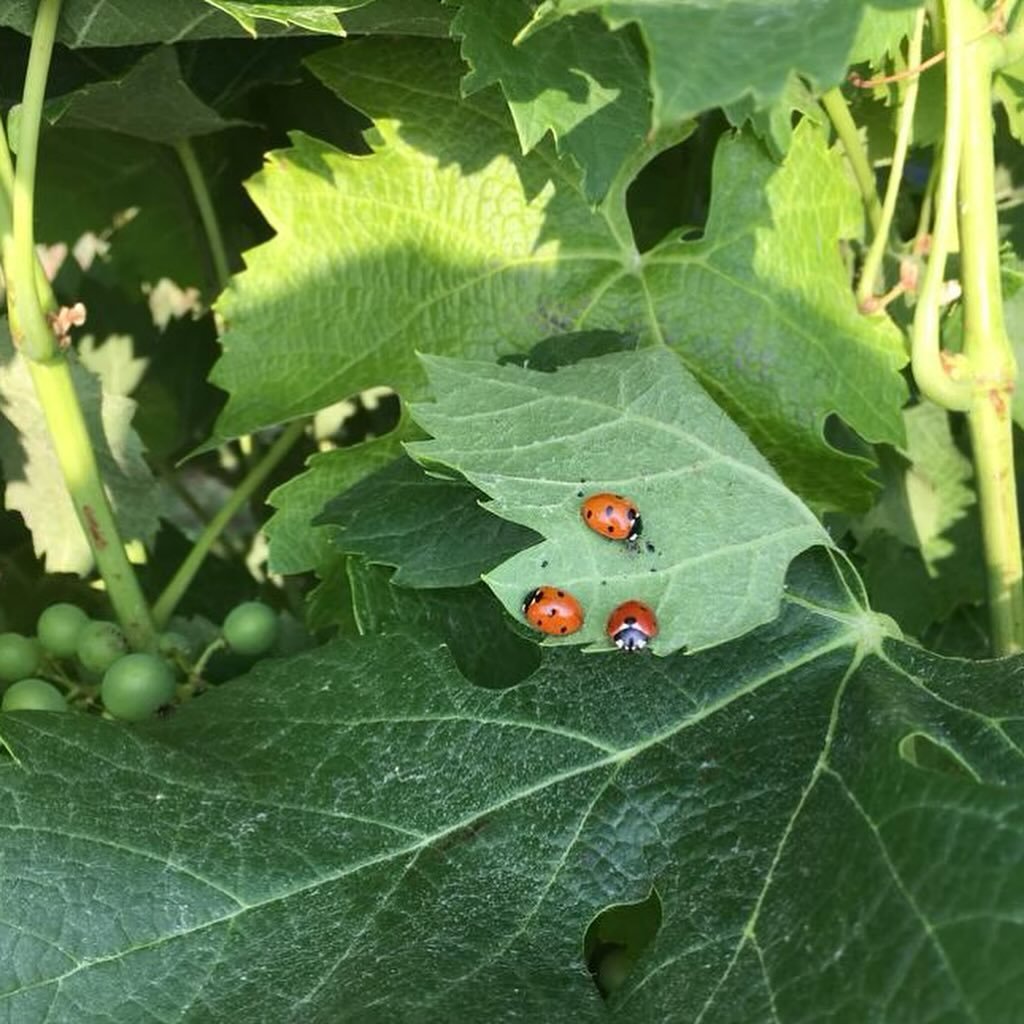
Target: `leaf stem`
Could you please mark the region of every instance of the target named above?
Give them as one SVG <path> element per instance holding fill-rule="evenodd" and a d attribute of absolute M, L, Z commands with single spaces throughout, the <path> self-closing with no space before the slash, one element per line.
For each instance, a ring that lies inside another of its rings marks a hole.
<path fill-rule="evenodd" d="M 858 304 L 863 308 L 868 300 L 874 295 L 895 211 L 907 155 L 913 132 L 913 121 L 920 76 L 915 74 L 908 80 L 899 116 L 897 137 L 881 212 L 881 218 L 865 258 L 857 293 Z M 925 20 L 925 9 L 921 8 L 917 13 L 908 48 L 908 65 L 913 68 L 920 64 L 922 51 Z"/>
<path fill-rule="evenodd" d="M 5 271 L 9 292 L 8 303 L 17 313 L 11 319 L 12 340 L 31 361 L 49 362 L 60 355 L 55 336 L 44 314 L 36 288 L 37 261 L 34 246 L 34 185 L 39 132 L 47 78 L 62 0 L 40 0 L 36 15 L 23 94 L 21 127 L 19 137 L 17 165 L 13 182 L 13 245 Z"/>
<path fill-rule="evenodd" d="M 995 197 L 994 128 L 991 111 L 991 66 L 980 47 L 966 66 L 963 81 L 965 115 L 959 188 L 959 214 L 963 297 L 963 351 L 976 381 L 976 396 L 968 416 L 976 474 L 988 584 L 989 613 L 994 653 L 1000 656 L 1024 650 L 1024 584 L 1013 455 L 1012 421 L 1010 407 L 1018 371 L 1004 323 L 997 214 Z M 984 16 L 971 0 L 946 0 L 950 54 L 955 48 L 955 36 L 984 24 Z"/>
<path fill-rule="evenodd" d="M 215 273 L 217 291 L 223 291 L 230 278 L 230 270 L 220 226 L 205 177 L 200 166 L 191 139 L 182 139 L 175 143 L 175 149 L 187 177 L 205 234 Z"/>
<path fill-rule="evenodd" d="M 911 334 L 912 371 L 917 386 L 926 398 L 949 410 L 966 411 L 973 405 L 974 393 L 970 365 L 964 356 L 945 356 L 941 350 L 939 324 L 946 259 L 957 229 L 957 188 L 965 128 L 964 95 L 965 63 L 965 30 L 957 8 L 961 0 L 946 0 L 947 59 L 946 64 L 946 112 L 941 166 L 935 195 L 935 219 L 928 261 L 920 285 Z"/>
<path fill-rule="evenodd" d="M 302 435 L 308 423 L 307 419 L 301 419 L 289 424 L 267 452 L 232 493 L 229 499 L 205 528 L 155 603 L 153 611 L 158 626 L 162 628 L 166 624 L 197 573 L 212 545 L 234 516 Z"/>
<path fill-rule="evenodd" d="M 877 192 L 874 175 L 859 137 L 859 133 L 840 88 L 835 87 L 822 94 L 821 102 L 830 119 L 841 142 L 861 193 L 874 238 L 880 231 L 882 211 Z"/>

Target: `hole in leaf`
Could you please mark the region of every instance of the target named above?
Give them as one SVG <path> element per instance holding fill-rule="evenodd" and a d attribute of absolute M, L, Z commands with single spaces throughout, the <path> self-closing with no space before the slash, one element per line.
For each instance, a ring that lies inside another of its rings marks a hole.
<path fill-rule="evenodd" d="M 662 914 L 661 901 L 653 888 L 648 897 L 637 903 L 613 905 L 600 912 L 588 926 L 584 939 L 584 953 L 588 969 L 602 997 L 607 999 L 622 986 L 636 961 L 654 938 L 661 924 Z"/>
<path fill-rule="evenodd" d="M 913 766 L 922 770 L 978 781 L 978 776 L 957 753 L 944 744 L 922 733 L 913 733 L 902 738 L 898 745 L 898 752 L 903 759 Z"/>

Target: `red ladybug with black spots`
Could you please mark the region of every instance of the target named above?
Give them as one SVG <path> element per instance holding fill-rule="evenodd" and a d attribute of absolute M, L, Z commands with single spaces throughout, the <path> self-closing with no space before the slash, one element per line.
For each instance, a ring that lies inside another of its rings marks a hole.
<path fill-rule="evenodd" d="M 658 631 L 657 621 L 653 610 L 644 603 L 634 600 L 630 600 L 618 606 L 611 614 L 607 623 L 607 634 L 618 648 L 631 652 L 642 650 Z"/>
<path fill-rule="evenodd" d="M 601 492 L 587 497 L 581 504 L 580 513 L 585 525 L 610 540 L 633 541 L 642 533 L 642 521 L 638 507 L 632 500 L 621 495 L 605 492 Z"/>
<path fill-rule="evenodd" d="M 541 586 L 531 591 L 526 597 L 523 604 L 523 613 L 528 622 L 535 628 L 548 635 L 561 636 L 572 634 L 582 627 L 584 619 L 582 608 L 576 598 L 565 590 L 552 586 Z"/>

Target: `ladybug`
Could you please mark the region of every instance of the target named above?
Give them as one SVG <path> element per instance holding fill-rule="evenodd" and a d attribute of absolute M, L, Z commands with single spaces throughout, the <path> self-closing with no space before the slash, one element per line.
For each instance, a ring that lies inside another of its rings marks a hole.
<path fill-rule="evenodd" d="M 655 615 L 651 608 L 637 600 L 630 600 L 618 606 L 609 617 L 607 625 L 607 633 L 617 647 L 627 651 L 638 651 L 644 648 L 650 639 L 657 635 L 658 629 Z"/>
<path fill-rule="evenodd" d="M 638 508 L 632 500 L 617 494 L 602 492 L 586 498 L 581 505 L 580 514 L 586 525 L 603 536 L 615 540 L 633 541 L 642 533 L 642 522 Z"/>
<path fill-rule="evenodd" d="M 582 626 L 584 618 L 580 603 L 568 592 L 551 586 L 541 586 L 530 592 L 526 597 L 523 604 L 523 613 L 529 623 L 541 632 L 554 636 L 573 634 Z"/>

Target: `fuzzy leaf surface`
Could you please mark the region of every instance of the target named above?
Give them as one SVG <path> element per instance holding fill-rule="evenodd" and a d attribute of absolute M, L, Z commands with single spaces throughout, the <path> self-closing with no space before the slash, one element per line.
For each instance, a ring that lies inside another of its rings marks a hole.
<path fill-rule="evenodd" d="M 1019 925 L 1024 909 L 1024 776 L 1021 659 L 974 665 L 941 659 L 890 639 L 819 557 L 794 573 L 780 620 L 733 644 L 693 657 L 623 659 L 554 650 L 531 680 L 501 693 L 466 684 L 435 641 L 399 636 L 343 641 L 290 659 L 271 661 L 170 717 L 131 729 L 90 716 L 20 713 L 0 715 L 0 737 L 10 756 L 0 769 L 0 821 L 7 894 L 0 932 L 0 1012 L 5 1020 L 144 1021 L 155 1013 L 190 1024 L 332 1020 L 597 1021 L 677 1022 L 806 1021 L 808 1008 L 830 1020 L 1011 1021 L 1019 1009 Z M 609 1006 L 598 995 L 581 959 L 583 931 L 603 906 L 646 899 L 653 887 L 662 905 L 662 927 Z M 900 756 L 907 736 L 916 736 L 914 764 Z"/>
<path fill-rule="evenodd" d="M 362 555 L 372 563 L 397 567 L 392 579 L 394 585 L 415 588 L 462 587 L 477 583 L 482 574 L 508 556 L 541 539 L 533 531 L 485 512 L 480 506 L 480 492 L 463 481 L 430 476 L 410 458 L 400 458 L 330 500 L 314 523 L 335 527 L 330 538 L 335 550 Z"/>
<path fill-rule="evenodd" d="M 708 3 L 703 0 L 545 0 L 534 15 L 533 34 L 542 34 L 551 23 L 588 12 L 600 14 L 612 29 L 637 24 L 649 52 L 655 127 L 677 123 L 712 108 L 731 104 L 749 94 L 759 110 L 770 106 L 781 97 L 791 72 L 796 72 L 822 90 L 842 81 L 864 12 L 870 9 L 864 0 L 732 0 L 726 3 Z M 891 8 L 919 6 L 919 0 L 897 0 L 876 6 Z"/>
<path fill-rule="evenodd" d="M 317 55 L 310 67 L 329 85 L 376 120 L 373 156 L 350 156 L 301 135 L 249 184 L 251 195 L 278 234 L 247 255 L 247 265 L 218 303 L 229 326 L 212 380 L 231 394 L 215 432 L 222 439 L 314 411 L 362 388 L 386 383 L 410 400 L 423 396 L 423 378 L 415 351 L 484 359 L 526 349 L 555 330 L 611 329 L 639 338 L 642 344 L 667 344 L 750 434 L 792 489 L 827 507 L 864 507 L 873 492 L 863 460 L 840 454 L 822 439 L 824 419 L 836 412 L 867 440 L 901 442 L 905 387 L 898 370 L 905 360 L 900 334 L 887 321 L 869 321 L 857 312 L 840 254 L 840 240 L 859 233 L 861 212 L 838 158 L 828 151 L 818 128 L 806 124 L 796 131 L 787 161 L 780 169 L 755 142 L 741 138 L 721 143 L 715 163 L 715 191 L 706 236 L 697 242 L 671 238 L 648 253 L 638 254 L 621 207 L 591 211 L 575 172 L 542 144 L 524 157 L 506 109 L 492 90 L 461 100 L 458 85 L 462 66 L 445 43 L 365 40 Z"/>
<path fill-rule="evenodd" d="M 517 554 L 487 574 L 485 580 L 512 615 L 520 619 L 524 595 L 540 585 L 554 585 L 572 592 L 586 612 L 584 628 L 561 642 L 609 646 L 604 625 L 615 606 L 634 598 L 655 608 L 661 630 L 650 646 L 659 654 L 714 645 L 744 633 L 776 616 L 787 566 L 798 553 L 812 545 L 829 543 L 828 535 L 807 507 L 786 487 L 758 451 L 667 350 L 655 349 L 600 357 L 552 373 L 435 358 L 425 360 L 437 402 L 414 406 L 413 415 L 434 440 L 409 445 L 413 457 L 453 468 L 490 497 L 489 511 L 541 533 L 545 541 Z M 637 546 L 611 541 L 585 526 L 578 512 L 583 496 L 602 491 L 628 495 L 640 509 L 644 531 Z"/>

